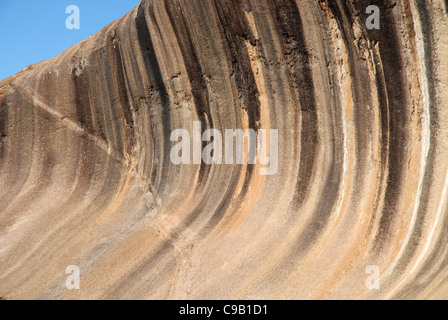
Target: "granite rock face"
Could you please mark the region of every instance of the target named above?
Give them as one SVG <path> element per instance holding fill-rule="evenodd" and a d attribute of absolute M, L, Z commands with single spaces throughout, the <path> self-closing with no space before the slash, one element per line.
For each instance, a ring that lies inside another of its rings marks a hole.
<path fill-rule="evenodd" d="M 132 12 L 54 58 L 37 64 L 0 83 L 0 296 L 7 299 L 168 299 L 305 299 L 448 298 L 448 25 L 447 0 L 377 0 L 144 0 Z M 192 131 L 193 121 L 201 121 L 203 129 L 279 129 L 278 173 L 265 176 L 259 174 L 260 164 L 227 165 L 213 164 L 174 165 L 170 159 L 172 131 L 180 127 Z M 66 290 L 66 267 L 72 265 L 80 267 L 80 290 Z M 380 7 L 380 29 L 367 29 L 368 5 Z M 380 290 L 369 287 L 371 265 L 380 272 Z"/>

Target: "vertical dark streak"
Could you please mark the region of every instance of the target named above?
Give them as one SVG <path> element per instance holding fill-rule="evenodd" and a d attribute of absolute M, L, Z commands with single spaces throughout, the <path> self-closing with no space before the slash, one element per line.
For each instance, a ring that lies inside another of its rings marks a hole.
<path fill-rule="evenodd" d="M 385 196 L 385 204 L 380 221 L 380 226 L 374 241 L 374 246 L 378 252 L 387 242 L 391 232 L 400 196 L 400 192 L 403 182 L 403 174 L 406 169 L 406 161 L 402 161 L 407 154 L 408 135 L 409 125 L 409 115 L 405 107 L 407 104 L 404 81 L 402 53 L 400 49 L 400 41 L 398 37 L 399 32 L 394 21 L 394 17 L 391 11 L 384 8 L 381 21 L 381 33 L 378 34 L 379 45 L 383 68 L 389 105 L 389 122 L 388 127 L 382 129 L 383 131 L 389 129 L 388 168 L 388 174 L 386 191 Z"/>
<path fill-rule="evenodd" d="M 318 133 L 317 128 L 318 124 L 310 56 L 305 44 L 302 24 L 299 18 L 300 14 L 297 7 L 286 0 L 274 0 L 275 10 L 286 44 L 293 44 L 285 54 L 291 55 L 294 63 L 292 67 L 294 83 L 293 87 L 297 89 L 302 113 L 302 136 L 301 143 L 302 149 L 299 175 L 295 193 L 293 205 L 297 208 L 301 205 L 310 183 L 311 174 L 313 170 L 318 144 Z M 338 135 L 336 131 L 333 135 L 333 142 L 334 148 L 331 162 L 322 187 L 322 196 L 318 201 L 316 212 L 308 223 L 303 232 L 296 237 L 292 251 L 283 257 L 282 261 L 286 264 L 298 257 L 306 254 L 320 235 L 326 225 L 336 201 L 340 184 L 340 179 L 342 168 L 343 153 L 338 151 L 341 147 L 337 140 Z"/>
<path fill-rule="evenodd" d="M 206 129 L 207 121 L 212 129 L 214 125 L 210 110 L 209 100 L 207 86 L 204 78 L 204 74 L 186 21 L 182 11 L 180 9 L 182 5 L 179 1 L 173 0 L 171 1 L 166 1 L 165 6 L 176 35 L 179 46 L 183 57 L 190 82 L 193 97 L 197 111 L 198 116 L 201 123 L 202 134 Z M 198 180 L 198 186 L 201 187 L 201 182 L 205 181 L 210 171 L 210 167 L 202 163 L 200 169 Z M 202 149 L 209 143 L 205 142 L 202 142 Z"/>
<path fill-rule="evenodd" d="M 439 119 L 437 105 L 437 93 L 434 85 L 433 76 L 435 67 L 433 62 L 432 55 L 434 51 L 434 44 L 437 40 L 434 37 L 432 30 L 433 23 L 428 7 L 427 1 L 417 1 L 418 12 L 421 20 L 421 24 L 425 54 L 424 59 L 427 73 L 422 75 L 428 79 L 427 83 L 429 91 L 430 119 L 431 142 L 426 165 L 421 197 L 414 229 L 411 236 L 411 243 L 407 249 L 405 257 L 399 261 L 398 268 L 398 272 L 406 266 L 406 262 L 410 260 L 417 252 L 418 245 L 421 241 L 428 206 L 430 205 L 430 196 L 431 192 L 430 187 L 435 178 L 433 165 L 436 158 L 438 146 L 436 137 L 439 131 Z M 420 292 L 430 285 L 432 281 L 439 274 L 436 272 L 429 277 L 425 272 L 425 281 L 423 281 L 417 276 L 417 281 L 412 281 L 397 294 L 396 297 L 408 297 L 410 292 Z M 426 260 L 422 270 L 430 269 L 433 264 L 437 263 L 437 259 L 441 256 L 447 245 L 446 237 L 441 237 L 436 242 L 435 251 L 439 251 L 439 256 L 433 252 Z M 440 271 L 448 262 L 446 257 L 443 264 L 439 267 Z M 447 227 L 448 221 L 445 217 L 443 224 Z"/>
<path fill-rule="evenodd" d="M 4 163 L 4 156 L 5 149 L 4 145 L 7 137 L 8 131 L 8 108 L 6 102 L 6 97 L 2 97 L 0 101 L 0 169 L 1 169 Z"/>
<path fill-rule="evenodd" d="M 123 64 L 119 44 L 114 49 L 112 43 L 110 43 L 109 46 L 112 53 L 112 60 L 111 65 L 115 70 L 114 75 L 116 82 L 116 86 L 118 102 L 118 106 L 120 109 L 123 117 L 125 121 L 124 126 L 123 139 L 128 142 L 127 148 L 126 152 L 131 153 L 132 149 L 135 144 L 135 139 L 133 130 L 134 128 L 134 124 L 126 83 L 125 69 Z"/>
<path fill-rule="evenodd" d="M 153 174 L 151 184 L 157 190 L 163 194 L 164 184 L 167 180 L 169 164 L 171 124 L 170 107 L 170 102 L 167 90 L 164 83 L 160 67 L 156 55 L 149 28 L 146 21 L 144 4 L 148 2 L 141 2 L 137 12 L 136 23 L 137 34 L 147 73 L 150 80 L 151 88 L 150 97 L 155 100 L 159 100 L 162 106 L 163 145 L 161 147 L 159 138 L 154 141 L 156 150 L 162 149 L 162 154 L 160 159 L 158 160 L 162 165 L 158 178 Z M 156 184 L 156 179 L 158 180 L 158 184 Z"/>
<path fill-rule="evenodd" d="M 313 81 L 313 77 L 311 69 L 310 55 L 306 46 L 304 39 L 303 25 L 298 8 L 293 1 L 285 0 L 276 0 L 271 2 L 271 10 L 275 15 L 277 21 L 278 33 L 283 36 L 283 47 L 284 55 L 287 60 L 289 65 L 291 86 L 296 90 L 300 105 L 301 122 L 300 165 L 292 206 L 298 209 L 303 202 L 309 186 L 311 182 L 311 177 L 314 169 L 319 137 L 318 136 L 318 122 Z"/>

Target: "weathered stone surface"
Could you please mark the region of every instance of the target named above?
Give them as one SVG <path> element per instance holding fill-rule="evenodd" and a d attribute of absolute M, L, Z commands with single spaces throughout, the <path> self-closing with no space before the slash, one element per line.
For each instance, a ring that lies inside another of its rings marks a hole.
<path fill-rule="evenodd" d="M 245 0 L 146 0 L 124 17 L 53 59 L 36 64 L 0 83 L 0 296 L 8 299 L 193 298 L 448 298 L 448 195 L 448 25 L 446 1 L 389 0 L 385 1 Z M 170 160 L 170 133 L 177 128 L 190 129 L 195 119 L 220 130 L 239 128 L 279 128 L 279 172 L 274 176 L 259 176 L 258 165 L 174 165 Z M 381 11 L 381 30 L 366 30 L 366 6 L 377 3 Z M 81 290 L 66 290 L 66 266 L 77 265 L 81 271 Z M 366 266 L 377 265 L 381 272 L 380 291 L 366 288 Z"/>

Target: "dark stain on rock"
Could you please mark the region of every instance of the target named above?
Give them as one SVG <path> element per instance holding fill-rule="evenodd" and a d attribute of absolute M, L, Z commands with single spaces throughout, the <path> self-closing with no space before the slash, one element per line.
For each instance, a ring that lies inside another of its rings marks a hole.
<path fill-rule="evenodd" d="M 158 175 L 151 178 L 151 184 L 162 193 L 165 188 L 163 181 L 166 181 L 168 174 L 168 169 L 170 165 L 170 151 L 171 145 L 170 140 L 171 130 L 170 101 L 166 87 L 164 83 L 159 63 L 157 59 L 151 35 L 147 23 L 145 13 L 145 4 L 149 4 L 149 2 L 141 2 L 138 8 L 137 15 L 135 21 L 137 29 L 137 34 L 147 72 L 151 85 L 150 97 L 152 96 L 150 103 L 154 102 L 151 100 L 159 101 L 162 108 L 162 114 L 163 140 L 155 139 L 155 151 L 163 153 L 158 156 L 162 163 L 162 167 L 157 171 Z"/>

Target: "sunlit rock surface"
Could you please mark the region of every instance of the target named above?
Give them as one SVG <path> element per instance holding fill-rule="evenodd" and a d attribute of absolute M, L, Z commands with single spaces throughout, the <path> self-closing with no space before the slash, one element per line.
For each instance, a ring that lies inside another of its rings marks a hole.
<path fill-rule="evenodd" d="M 248 0 L 145 0 L 127 15 L 54 58 L 37 64 L 0 83 L 0 296 L 6 299 L 235 299 L 413 299 L 448 298 L 448 25 L 447 1 L 388 0 L 384 1 Z M 201 121 L 204 129 L 279 129 L 279 167 L 276 175 L 259 175 L 260 165 L 174 165 L 170 159 L 172 130 L 183 127 L 191 132 L 193 121 Z M 66 269 L 70 264 L 81 268 L 80 290 L 66 289 Z M 381 8 L 380 30 L 366 28 L 366 8 L 373 4 Z M 379 290 L 369 288 L 368 266 L 377 266 L 381 274 Z"/>

